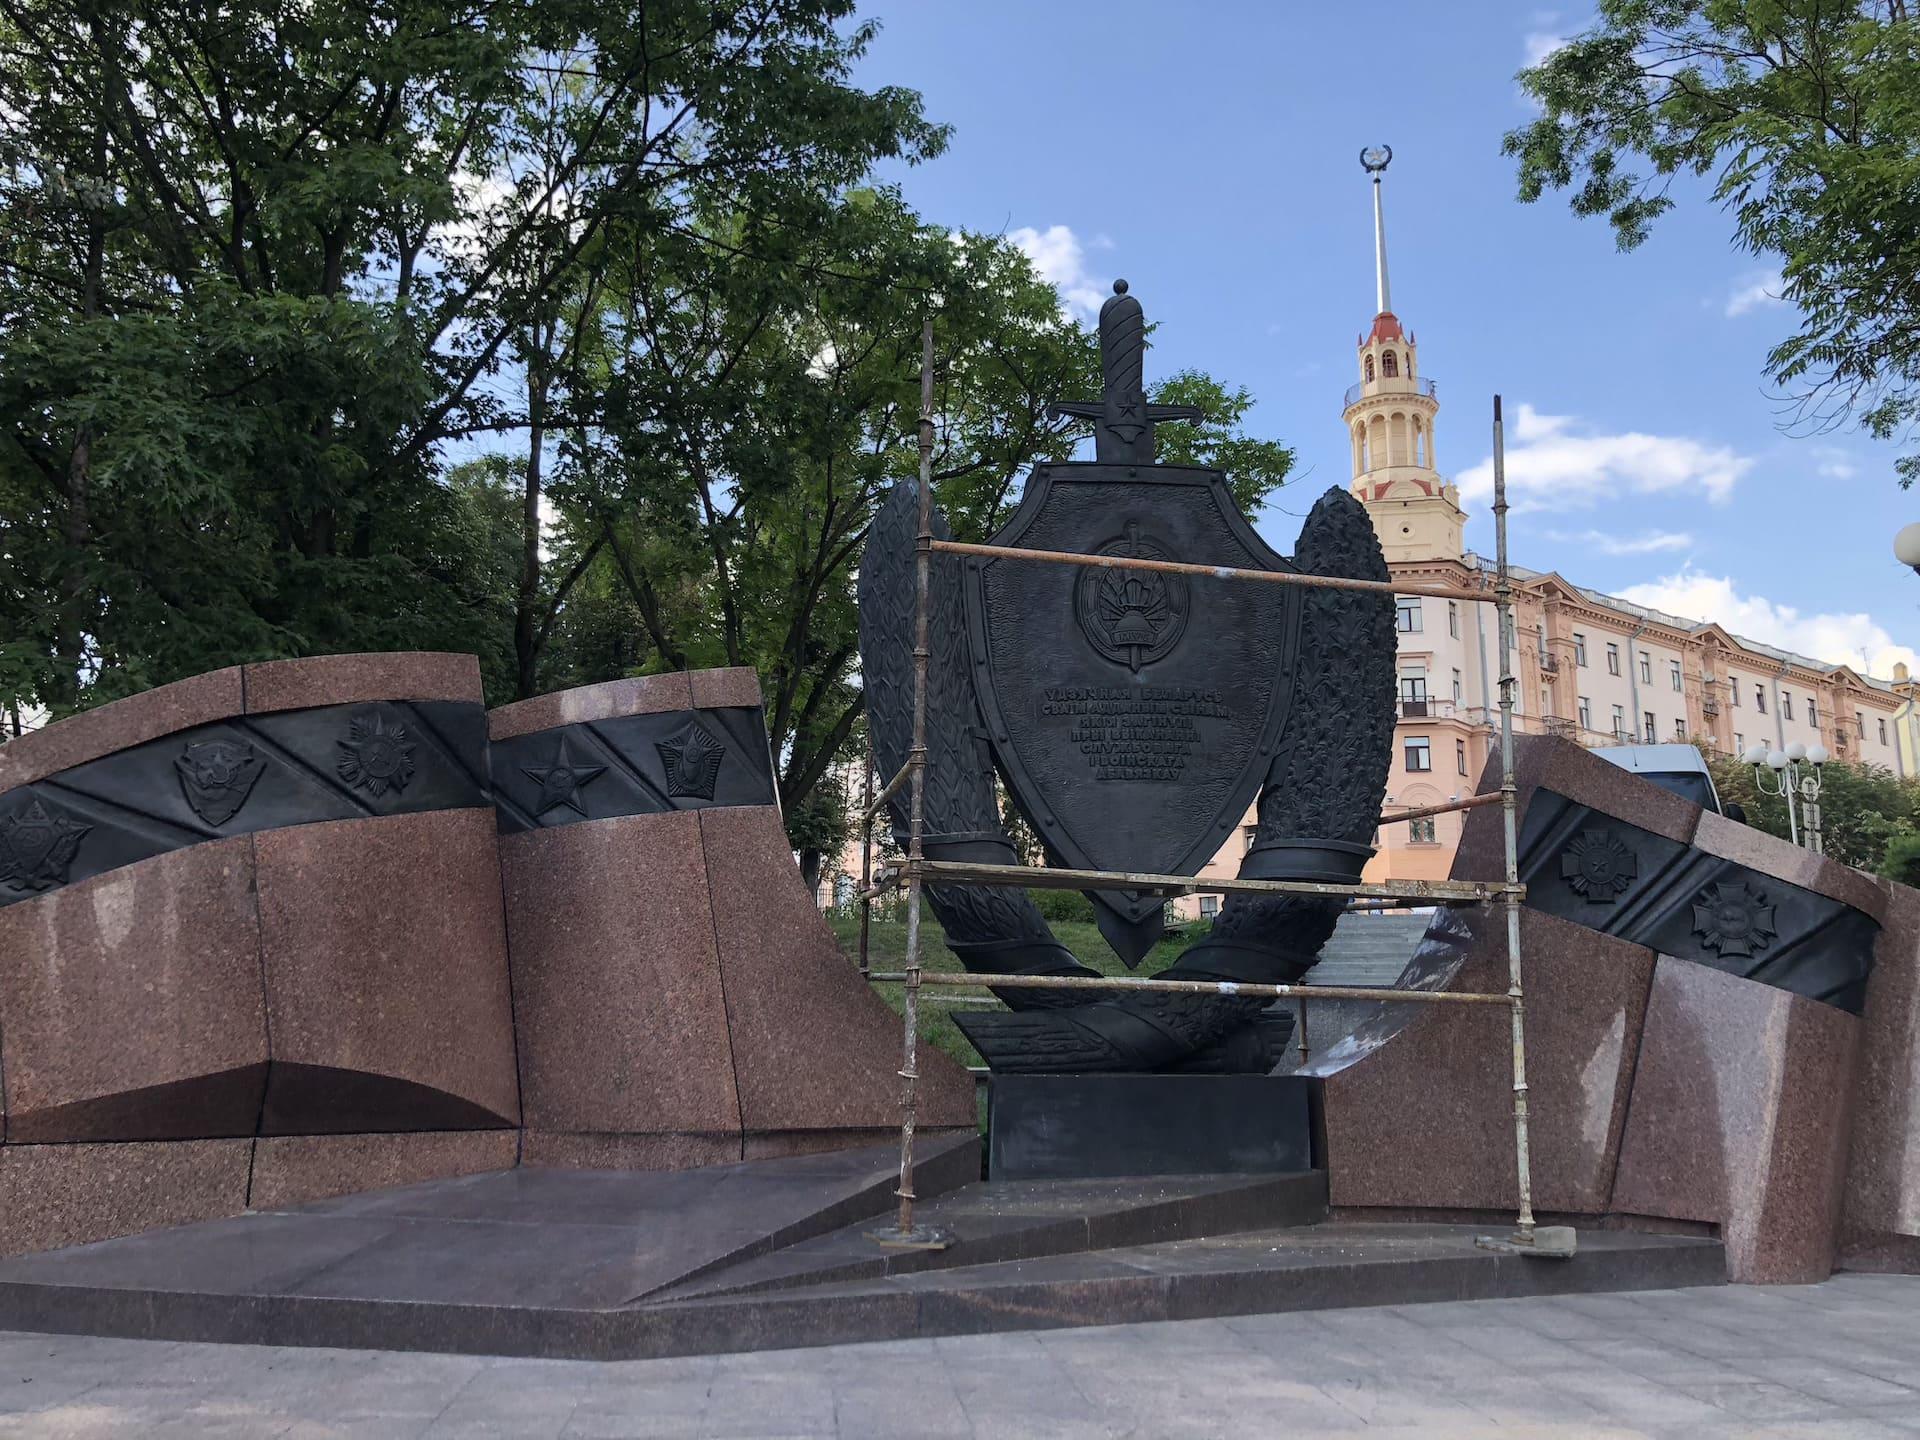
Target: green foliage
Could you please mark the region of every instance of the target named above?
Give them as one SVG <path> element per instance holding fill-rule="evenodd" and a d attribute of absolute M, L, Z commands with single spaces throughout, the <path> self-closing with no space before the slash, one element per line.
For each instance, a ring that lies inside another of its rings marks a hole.
<path fill-rule="evenodd" d="M 1906 885 L 1920 887 L 1920 834 L 1904 832 L 1895 835 L 1888 841 L 1878 872 L 1882 876 Z"/>
<path fill-rule="evenodd" d="M 1905 0 L 1600 0 L 1593 26 L 1518 77 L 1543 113 L 1505 138 L 1504 150 L 1518 161 L 1520 198 L 1533 202 L 1549 189 L 1567 189 L 1576 215 L 1607 217 L 1623 250 L 1638 246 L 1671 205 L 1675 179 L 1710 176 L 1713 197 L 1729 210 L 1742 248 L 1781 259 L 1785 299 L 1799 310 L 1801 329 L 1770 350 L 1772 377 L 1800 398 L 1800 421 L 1818 427 L 1855 414 L 1876 437 L 1901 435 L 1920 414 L 1920 349 L 1912 341 L 1920 316 L 1920 27 Z M 1895 462 L 1903 486 L 1920 476 L 1920 454 Z"/>
<path fill-rule="evenodd" d="M 499 377 L 516 363 L 562 401 L 534 342 L 556 340 L 617 224 L 627 238 L 663 233 L 718 201 L 781 213 L 856 181 L 877 158 L 934 154 L 945 140 L 907 91 L 861 91 L 846 79 L 871 32 L 847 23 L 851 0 L 728 5 L 516 0 L 476 8 L 437 0 L 248 0 L 217 7 L 167 0 L 132 8 L 50 0 L 0 6 L 0 514 L 9 522 L 0 624 L 9 700 L 63 712 L 227 662 L 338 650 L 475 645 L 466 568 L 495 545 L 441 483 L 439 451 L 456 437 L 535 431 L 545 417 L 514 406 Z M 555 597 L 539 576 L 536 515 L 515 607 L 550 627 Z M 524 493 L 537 469 L 537 445 L 520 472 Z"/>
<path fill-rule="evenodd" d="M 1878 870 L 1895 838 L 1920 834 L 1920 782 L 1899 778 L 1882 766 L 1834 761 L 1822 766 L 1820 804 L 1824 853 L 1837 861 L 1866 870 Z M 1709 768 L 1723 805 L 1737 803 L 1744 807 L 1748 824 L 1785 840 L 1791 836 L 1784 800 L 1758 791 L 1753 767 L 1731 757 L 1709 753 Z"/>
<path fill-rule="evenodd" d="M 1034 901 L 1042 916 L 1051 922 L 1075 922 L 1091 924 L 1095 921 L 1094 903 L 1079 891 L 1044 889 L 1031 892 Z"/>
<path fill-rule="evenodd" d="M 852 0 L 508 0 L 476 9 L 439 0 L 244 0 L 218 7 L 163 0 L 126 10 L 73 0 L 0 6 L 0 376 L 0 704 L 65 712 L 234 661 L 362 649 L 448 648 L 478 652 L 490 700 L 644 672 L 733 664 L 759 673 L 790 837 L 811 865 L 842 843 L 845 805 L 831 778 L 861 723 L 853 574 L 877 498 L 916 470 L 922 321 L 937 323 L 935 486 L 958 534 L 982 539 L 1010 514 L 1029 466 L 1072 456 L 1089 427 L 1049 416 L 1052 401 L 1098 393 L 1098 347 L 1014 245 L 929 223 L 869 176 L 877 161 L 934 157 L 947 141 L 910 91 L 851 83 L 873 29 L 851 19 Z M 1163 459 L 1224 466 L 1249 513 L 1288 475 L 1291 451 L 1244 433 L 1249 393 L 1193 372 L 1167 380 L 1155 398 L 1201 405 L 1206 422 L 1162 429 Z"/>

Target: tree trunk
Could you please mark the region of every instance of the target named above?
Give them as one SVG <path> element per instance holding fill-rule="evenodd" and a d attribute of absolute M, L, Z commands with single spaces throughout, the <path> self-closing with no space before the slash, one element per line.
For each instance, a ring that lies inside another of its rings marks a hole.
<path fill-rule="evenodd" d="M 542 566 L 540 504 L 545 423 L 549 381 L 546 364 L 547 335 L 536 322 L 534 330 L 533 362 L 529 371 L 529 437 L 523 501 L 522 567 L 515 611 L 516 698 L 527 698 L 537 693 L 537 666 L 539 646 L 537 606 Z"/>

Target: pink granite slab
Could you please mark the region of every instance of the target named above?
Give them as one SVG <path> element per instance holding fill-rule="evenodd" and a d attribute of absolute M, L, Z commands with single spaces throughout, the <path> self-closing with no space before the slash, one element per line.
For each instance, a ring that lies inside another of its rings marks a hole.
<path fill-rule="evenodd" d="M 321 706 L 381 701 L 482 701 L 482 688 L 478 660 L 474 655 L 438 652 L 385 652 L 321 656 L 246 665 L 244 677 L 247 714 L 256 714 Z"/>
<path fill-rule="evenodd" d="M 490 738 L 500 741 L 561 726 L 626 716 L 687 710 L 694 705 L 687 672 L 668 673 L 624 679 L 550 693 L 498 707 L 489 712 Z"/>
<path fill-rule="evenodd" d="M 1409 1006 L 1397 1032 L 1378 1048 L 1336 1047 L 1315 1058 L 1301 1073 L 1322 1076 L 1331 1205 L 1341 1207 L 1504 1210 L 1517 1205 L 1518 1189 L 1513 1126 L 1510 1011 L 1504 1006 L 1465 1007 Z M 1597 1214 L 1607 1208 L 1653 964 L 1651 951 L 1542 913 L 1522 912 L 1533 1198 L 1537 1210 Z M 1504 921 L 1496 911 L 1473 916 L 1474 939 L 1446 991 L 1505 994 L 1508 982 Z"/>
<path fill-rule="evenodd" d="M 237 1214 L 245 1209 L 251 1139 L 216 1139 L 98 1144 L 7 1145 L 0 1148 L 0 1254 L 10 1255 L 88 1243 L 147 1230 Z"/>
<path fill-rule="evenodd" d="M 841 952 L 806 890 L 774 807 L 731 807 L 699 811 L 743 1122 L 748 1132 L 889 1127 L 899 1123 L 900 1022 Z M 919 1123 L 931 1127 L 972 1125 L 977 1117 L 972 1077 L 929 1045 L 919 1047 Z"/>
<path fill-rule="evenodd" d="M 500 841 L 527 1126 L 561 1132 L 726 1132 L 737 1136 L 741 1120 L 697 814 L 670 812 L 591 821 L 509 835 Z"/>
<path fill-rule="evenodd" d="M 258 1121 L 268 1056 L 260 973 L 252 839 L 244 835 L 158 855 L 0 910 L 0 1071 L 5 1072 L 9 1141 L 99 1141 L 250 1135 Z"/>
<path fill-rule="evenodd" d="M 313 824 L 259 833 L 257 843 L 261 934 L 272 1063 L 262 1134 L 452 1129 L 517 1124 L 519 1111 L 494 812 L 475 808 Z"/>
<path fill-rule="evenodd" d="M 762 698 L 757 673 L 750 667 L 733 667 L 689 672 L 693 706 L 700 708 L 745 707 L 759 706 Z"/>
<path fill-rule="evenodd" d="M 556 1132 L 530 1128 L 524 1134 L 521 1164 L 527 1167 L 606 1170 L 667 1171 L 735 1163 L 743 1158 L 741 1137 L 737 1131 L 721 1133 L 655 1133 L 625 1134 Z"/>
<path fill-rule="evenodd" d="M 1920 1271 L 1920 892 L 1899 884 L 1891 884 L 1861 1019 L 1860 1054 L 1842 1226 L 1842 1256 L 1849 1267 Z"/>
<path fill-rule="evenodd" d="M 92 709 L 0 745 L 0 791 L 37 781 L 70 767 L 183 730 L 240 714 L 244 706 L 241 667 L 230 667 L 159 687 Z"/>
<path fill-rule="evenodd" d="M 259 1211 L 284 1208 L 341 1195 L 509 1169 L 518 1163 L 519 1134 L 511 1130 L 262 1137 L 256 1144 L 247 1208 Z"/>
<path fill-rule="evenodd" d="M 1833 1267 L 1844 1177 L 1859 1020 L 1843 1011 L 1775 988 L 1663 956 L 1657 963 L 1613 1196 L 1614 1208 L 1625 1213 L 1719 1222 L 1731 1280 L 1750 1283 L 1801 1283 L 1824 1279 Z"/>

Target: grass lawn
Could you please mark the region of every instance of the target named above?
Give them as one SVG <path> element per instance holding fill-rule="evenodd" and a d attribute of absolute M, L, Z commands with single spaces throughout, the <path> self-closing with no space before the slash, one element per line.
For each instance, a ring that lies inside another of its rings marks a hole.
<path fill-rule="evenodd" d="M 1130 972 L 1091 922 L 1051 921 L 1055 936 L 1086 966 L 1104 975 L 1152 975 L 1167 966 L 1206 931 L 1202 926 L 1192 924 L 1180 938 L 1165 938 L 1145 957 L 1137 970 Z M 921 990 L 919 1018 L 921 1042 L 932 1044 L 963 1065 L 978 1066 L 984 1063 L 950 1018 L 957 1008 L 1004 1008 L 984 991 L 927 987 Z M 904 906 L 897 904 L 884 911 L 876 907 L 869 938 L 869 960 L 874 971 L 896 972 L 904 966 L 905 936 Z M 942 930 L 930 910 L 922 914 L 922 962 L 924 970 L 960 973 L 965 969 L 945 943 Z M 857 964 L 859 921 L 857 907 L 829 911 L 826 915 L 849 962 Z M 902 984 L 888 981 L 873 987 L 897 1012 L 902 1009 Z"/>

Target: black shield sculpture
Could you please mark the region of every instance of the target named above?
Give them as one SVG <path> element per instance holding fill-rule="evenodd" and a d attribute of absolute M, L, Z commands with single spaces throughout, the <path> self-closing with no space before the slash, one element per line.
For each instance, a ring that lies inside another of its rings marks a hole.
<path fill-rule="evenodd" d="M 1015 559 L 969 560 L 965 590 L 976 684 L 994 752 L 1024 815 L 1052 857 L 1071 868 L 1192 875 L 1236 830 L 1266 775 L 1291 701 L 1302 597 L 1294 587 L 1115 569 L 1078 568 Z M 1238 514 L 1217 471 L 1094 463 L 1051 466 L 1037 471 L 1015 516 L 993 541 L 995 545 L 1185 561 L 1236 568 L 1292 570 Z M 1131 966 L 1160 938 L 1163 901 L 1153 894 L 1095 893 L 1102 933 Z"/>
<path fill-rule="evenodd" d="M 1258 795 L 1258 815 L 1241 876 L 1351 882 L 1366 862 L 1384 791 L 1393 727 L 1395 634 L 1389 594 L 996 557 L 967 561 L 937 553 L 931 563 L 924 853 L 931 859 L 1015 863 L 991 784 L 994 765 L 1054 864 L 1078 868 L 1192 875 L 1221 849 Z M 1144 317 L 1122 281 L 1101 312 L 1103 399 L 1055 409 L 1096 420 L 1096 460 L 1040 467 L 996 545 L 1383 581 L 1390 577 L 1365 509 L 1341 489 L 1316 502 L 1291 561 L 1267 548 L 1233 505 L 1220 472 L 1153 464 L 1153 424 L 1199 417 L 1191 407 L 1148 406 L 1143 393 Z M 994 1070 L 1266 1070 L 1275 1059 L 1265 1000 L 1145 994 L 1082 1002 L 1067 992 L 1003 990 L 1008 1010 L 958 1014 L 955 1020 Z M 915 486 L 899 485 L 875 515 L 859 577 L 861 647 L 871 731 L 882 773 L 897 771 L 911 745 Z M 1336 897 L 1237 896 L 1163 977 L 1284 984 L 1310 969 L 1344 905 Z M 955 952 L 971 971 L 993 974 L 1085 974 L 1022 890 L 931 885 L 925 893 Z M 1160 936 L 1160 899 L 1105 891 L 1094 896 L 1103 933 L 1130 965 Z M 905 794 L 891 802 L 896 838 L 906 840 Z"/>

